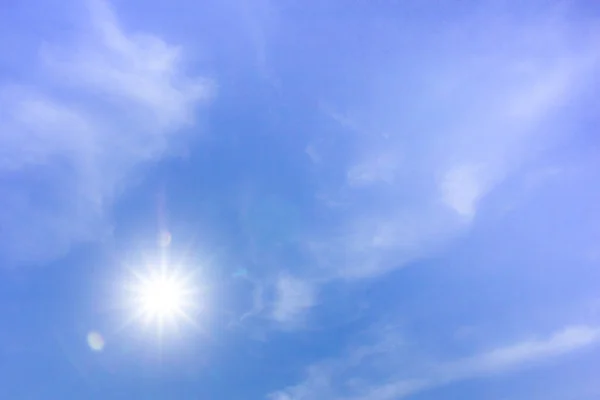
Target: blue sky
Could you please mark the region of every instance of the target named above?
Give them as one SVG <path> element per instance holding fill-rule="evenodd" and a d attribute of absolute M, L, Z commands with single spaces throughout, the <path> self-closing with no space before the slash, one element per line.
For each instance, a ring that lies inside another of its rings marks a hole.
<path fill-rule="evenodd" d="M 597 108 L 600 83 L 600 8 L 592 1 L 352 1 L 132 0 L 46 1 L 5 1 L 0 21 L 0 399 L 132 399 L 396 400 L 400 399 L 583 400 L 599 398 L 600 327 L 600 155 Z M 190 275 L 188 285 L 195 290 L 185 319 L 177 320 L 158 332 L 153 323 L 134 317 L 127 285 L 135 274 L 161 264 Z"/>

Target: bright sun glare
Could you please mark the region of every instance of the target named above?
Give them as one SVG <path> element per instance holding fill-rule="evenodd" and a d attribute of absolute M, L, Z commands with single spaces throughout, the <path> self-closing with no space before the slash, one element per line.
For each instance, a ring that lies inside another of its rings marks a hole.
<path fill-rule="evenodd" d="M 195 307 L 193 295 L 195 291 L 189 279 L 176 273 L 163 268 L 158 271 L 151 271 L 144 275 L 136 275 L 137 279 L 133 286 L 133 299 L 136 316 L 148 324 L 157 324 L 160 333 L 166 324 L 173 324 L 178 322 L 182 319 L 191 321 L 189 313 Z"/>
<path fill-rule="evenodd" d="M 185 286 L 172 276 L 156 276 L 149 279 L 141 285 L 139 297 L 140 304 L 143 309 L 143 313 L 148 316 L 154 318 L 163 318 L 175 315 L 183 311 Z"/>

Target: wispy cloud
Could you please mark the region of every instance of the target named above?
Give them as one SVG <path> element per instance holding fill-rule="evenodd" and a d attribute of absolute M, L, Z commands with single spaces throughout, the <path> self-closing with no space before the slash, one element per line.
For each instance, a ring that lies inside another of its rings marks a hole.
<path fill-rule="evenodd" d="M 377 49 L 370 49 L 368 58 L 345 58 L 338 90 L 328 90 L 337 83 L 328 63 L 319 64 L 315 72 L 308 68 L 302 73 L 331 77 L 331 82 L 319 89 L 317 107 L 323 118 L 320 125 L 310 127 L 304 150 L 313 175 L 318 215 L 327 216 L 298 233 L 297 243 L 307 266 L 302 275 L 314 291 L 322 282 L 373 279 L 435 253 L 469 230 L 481 214 L 482 206 L 501 184 L 547 149 L 559 143 L 570 132 L 559 128 L 577 118 L 564 106 L 569 102 L 576 102 L 587 85 L 597 84 L 595 73 L 600 66 L 600 54 L 596 45 L 597 33 L 586 20 L 567 19 L 565 10 L 548 11 L 544 14 L 523 16 L 516 12 L 485 13 L 485 5 L 476 11 L 462 15 L 459 20 L 446 19 L 433 29 L 427 24 L 401 26 L 394 18 L 377 14 L 376 20 L 392 22 L 380 31 L 370 32 L 370 16 L 353 17 L 351 13 L 344 16 L 358 32 L 366 26 Z M 286 296 L 279 282 L 272 287 L 277 294 L 270 316 L 278 322 L 304 318 L 317 301 L 291 301 L 312 296 Z M 318 58 L 324 54 L 315 53 L 302 56 Z"/>
<path fill-rule="evenodd" d="M 445 365 L 442 369 L 449 380 L 455 380 L 499 372 L 541 361 L 568 353 L 596 343 L 600 338 L 600 327 L 582 325 L 584 326 L 568 326 L 554 333 L 546 339 L 529 340 L 498 348 L 476 356 Z"/>
<path fill-rule="evenodd" d="M 594 345 L 600 340 L 600 328 L 592 326 L 568 326 L 545 338 L 521 341 L 494 349 L 469 357 L 452 361 L 424 362 L 415 358 L 414 351 L 396 338 L 385 335 L 371 346 L 354 348 L 342 357 L 321 362 L 308 368 L 306 379 L 301 383 L 270 395 L 271 399 L 299 400 L 314 399 L 390 400 L 404 398 L 422 391 L 449 384 L 453 382 L 468 380 L 492 374 L 504 373 L 515 369 L 527 367 Z"/>
<path fill-rule="evenodd" d="M 316 302 L 316 296 L 315 287 L 307 281 L 296 278 L 289 275 L 283 275 L 278 278 L 275 286 L 276 293 L 272 311 L 272 318 L 282 326 L 287 327 L 294 326 L 301 322 L 307 310 L 311 308 Z"/>
<path fill-rule="evenodd" d="M 448 242 L 476 219 L 481 203 L 505 179 L 546 148 L 555 145 L 565 133 L 558 128 L 573 117 L 562 107 L 570 101 L 576 101 L 582 89 L 592 82 L 599 65 L 600 53 L 595 45 L 597 33 L 578 21 L 566 21 L 557 14 L 551 13 L 521 20 L 504 15 L 496 15 L 493 22 L 476 14 L 464 21 L 460 30 L 448 23 L 442 25 L 433 34 L 411 26 L 411 32 L 393 31 L 385 40 L 392 40 L 393 34 L 419 38 L 428 45 L 428 55 L 414 60 L 418 67 L 405 59 L 402 45 L 397 45 L 398 58 L 389 55 L 373 64 L 369 74 L 355 77 L 377 94 L 362 102 L 356 98 L 350 110 L 342 112 L 331 107 L 323 110 L 346 134 L 333 134 L 324 139 L 322 135 L 309 144 L 311 159 L 317 153 L 320 161 L 314 165 L 325 176 L 320 193 L 323 207 L 335 204 L 331 212 L 338 218 L 331 225 L 309 239 L 309 249 L 326 276 L 349 278 L 372 277 L 402 266 Z M 400 90 L 407 80 L 419 87 L 411 95 Z M 340 148 L 347 152 L 339 157 Z M 345 178 L 332 180 L 331 175 Z"/>
<path fill-rule="evenodd" d="M 463 165 L 452 168 L 445 173 L 440 184 L 440 189 L 443 202 L 460 215 L 469 218 L 473 218 L 476 212 L 478 202 L 487 192 L 489 184 L 485 179 L 486 174 L 484 170 L 477 166 L 467 165 Z"/>
<path fill-rule="evenodd" d="M 211 90 L 209 80 L 188 77 L 181 62 L 181 49 L 167 43 L 155 35 L 128 32 L 121 27 L 111 7 L 101 0 L 91 0 L 88 4 L 88 30 L 80 32 L 67 43 L 46 43 L 40 50 L 39 68 L 48 79 L 44 83 L 31 77 L 31 82 L 21 81 L 0 88 L 0 192 L 1 256 L 8 263 L 36 262 L 59 255 L 67 250 L 73 242 L 93 239 L 109 231 L 104 214 L 134 168 L 145 162 L 156 160 L 170 151 L 176 132 L 194 122 L 197 104 L 209 97 Z"/>

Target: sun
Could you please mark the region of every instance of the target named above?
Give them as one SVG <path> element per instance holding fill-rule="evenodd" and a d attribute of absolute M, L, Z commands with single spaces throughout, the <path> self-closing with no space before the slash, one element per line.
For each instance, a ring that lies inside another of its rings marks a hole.
<path fill-rule="evenodd" d="M 143 314 L 150 319 L 162 319 L 174 316 L 183 312 L 185 301 L 185 294 L 186 290 L 185 283 L 172 276 L 161 274 L 162 275 L 152 276 L 140 284 L 138 301 Z"/>
<path fill-rule="evenodd" d="M 159 268 L 155 270 L 150 270 L 143 274 L 136 274 L 135 278 L 130 287 L 131 301 L 136 319 L 140 319 L 147 325 L 155 325 L 161 335 L 164 327 L 176 325 L 183 320 L 192 321 L 190 314 L 197 308 L 197 291 L 191 280 L 189 275 L 183 275 L 174 269 L 164 268 Z"/>

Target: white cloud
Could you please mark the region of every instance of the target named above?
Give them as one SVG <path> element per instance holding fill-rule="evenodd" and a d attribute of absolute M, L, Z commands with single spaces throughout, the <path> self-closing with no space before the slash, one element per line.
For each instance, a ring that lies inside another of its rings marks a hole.
<path fill-rule="evenodd" d="M 315 289 L 311 283 L 307 281 L 287 275 L 281 275 L 277 281 L 276 286 L 276 297 L 273 305 L 272 316 L 274 320 L 284 325 L 294 325 L 299 323 L 302 319 L 307 311 L 315 304 L 316 298 Z"/>
<path fill-rule="evenodd" d="M 381 400 L 392 400 L 404 398 L 417 393 L 454 382 L 472 379 L 486 375 L 502 373 L 519 368 L 530 367 L 535 364 L 594 345 L 600 340 L 600 328 L 591 326 L 568 326 L 544 339 L 528 340 L 496 348 L 471 357 L 448 362 L 415 361 L 414 353 L 399 340 L 396 346 L 390 345 L 390 335 L 385 335 L 373 345 L 354 348 L 342 357 L 321 362 L 312 366 L 307 369 L 307 378 L 301 383 L 270 395 L 272 399 L 300 400 L 308 399 Z"/>
<path fill-rule="evenodd" d="M 178 130 L 193 123 L 195 110 L 200 101 L 208 98 L 212 87 L 206 80 L 187 77 L 182 68 L 180 49 L 151 34 L 131 34 L 122 29 L 108 4 L 95 0 L 89 2 L 89 31 L 81 32 L 68 44 L 44 44 L 39 67 L 48 81 L 31 78 L 31 85 L 23 81 L 0 88 L 0 187 L 3 193 L 0 199 L 0 255 L 9 263 L 37 262 L 62 254 L 75 242 L 95 239 L 110 231 L 103 214 L 133 170 L 142 163 L 158 159 L 170 151 Z"/>

